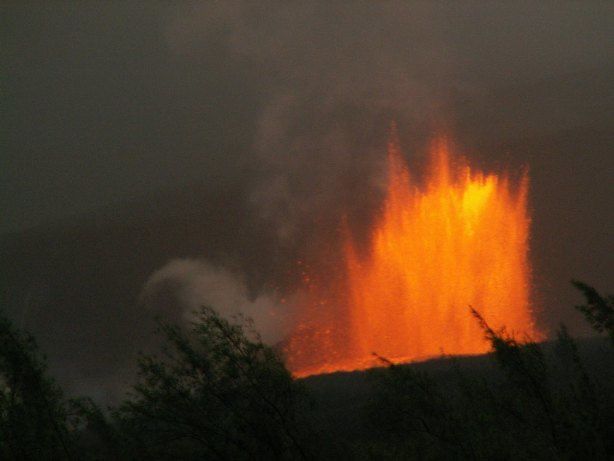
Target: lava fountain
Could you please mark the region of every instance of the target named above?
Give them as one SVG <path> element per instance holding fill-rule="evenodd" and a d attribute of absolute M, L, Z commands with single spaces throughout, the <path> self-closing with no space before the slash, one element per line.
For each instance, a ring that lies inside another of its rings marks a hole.
<path fill-rule="evenodd" d="M 336 371 L 364 369 L 381 363 L 376 355 L 395 362 L 418 360 L 445 354 L 477 354 L 489 351 L 489 345 L 470 311 L 470 306 L 476 308 L 493 328 L 503 327 L 517 335 L 540 336 L 535 326 L 530 304 L 528 249 L 529 221 L 527 210 L 527 174 L 514 184 L 504 175 L 486 174 L 458 164 L 452 156 L 446 141 L 433 143 L 426 179 L 419 186 L 411 176 L 397 143 L 394 139 L 388 146 L 388 173 L 385 199 L 371 231 L 367 251 L 360 251 L 347 232 L 342 273 L 327 285 L 310 286 L 296 327 L 285 348 L 288 366 L 296 377 Z"/>

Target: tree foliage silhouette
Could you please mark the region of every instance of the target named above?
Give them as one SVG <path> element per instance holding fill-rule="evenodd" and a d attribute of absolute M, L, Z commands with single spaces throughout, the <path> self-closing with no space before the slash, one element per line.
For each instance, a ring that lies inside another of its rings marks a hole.
<path fill-rule="evenodd" d="M 613 459 L 614 451 L 614 402 L 611 383 L 595 380 L 595 365 L 562 325 L 552 343 L 537 343 L 529 339 L 519 341 L 503 329 L 494 330 L 477 310 L 470 309 L 492 348 L 492 355 L 476 359 L 480 365 L 468 368 L 465 359 L 449 358 L 437 371 L 428 373 L 416 365 L 397 365 L 380 356 L 385 368 L 368 371 L 371 385 L 363 401 L 353 400 L 345 408 L 349 417 L 356 419 L 367 409 L 359 425 L 365 429 L 360 436 L 348 438 L 332 423 L 326 422 L 330 412 L 310 399 L 303 382 L 293 380 L 276 350 L 262 343 L 249 320 L 241 317 L 228 321 L 206 306 L 201 308 L 186 328 L 162 322 L 158 326 L 165 344 L 159 355 L 143 355 L 138 362 L 139 372 L 137 382 L 120 407 L 103 410 L 88 398 L 65 400 L 59 387 L 47 375 L 47 367 L 31 335 L 15 328 L 8 319 L 0 314 L 0 459 L 180 460 L 203 459 L 233 460 L 250 459 L 414 459 Z M 586 303 L 576 307 L 598 332 L 607 332 L 612 340 L 613 296 L 604 297 L 583 282 L 573 282 L 586 298 Z M 327 434 L 315 426 L 328 423 Z M 604 341 L 598 347 L 612 351 Z"/>
<path fill-rule="evenodd" d="M 614 346 L 614 295 L 601 296 L 596 289 L 580 281 L 574 281 L 571 283 L 579 290 L 580 290 L 586 299 L 585 304 L 575 306 L 577 310 L 583 313 L 588 321 L 595 330 L 601 333 L 606 332 L 609 336 Z"/>
<path fill-rule="evenodd" d="M 212 308 L 202 307 L 187 333 L 175 325 L 161 324 L 160 329 L 166 339 L 166 347 L 162 356 L 143 356 L 139 363 L 139 379 L 130 397 L 115 413 L 115 424 L 128 451 L 142 459 L 195 459 L 203 456 L 209 459 L 303 459 L 308 457 L 305 441 L 307 433 L 301 420 L 304 397 L 300 384 L 293 381 L 281 359 L 273 349 L 263 344 L 248 320 L 237 318 L 237 323 L 231 323 L 220 317 Z"/>
<path fill-rule="evenodd" d="M 611 459 L 614 455 L 614 403 L 611 396 L 611 383 L 605 390 L 593 380 L 581 357 L 576 343 L 563 325 L 559 330 L 553 345 L 538 344 L 530 339 L 521 342 L 502 329 L 495 331 L 476 309 L 470 309 L 492 348 L 495 367 L 480 366 L 479 371 L 461 369 L 456 359 L 451 359 L 453 367 L 436 375 L 418 371 L 413 365 L 395 365 L 383 360 L 388 367 L 370 372 L 375 387 L 369 421 L 374 431 L 371 449 L 376 449 L 378 458 L 475 459 Z M 587 297 L 587 304 L 578 307 L 597 331 L 611 332 L 612 299 L 602 297 L 589 285 L 573 282 Z"/>
<path fill-rule="evenodd" d="M 16 329 L 0 311 L 0 454 L 2 459 L 68 459 L 72 457 L 72 452 L 67 410 L 60 388 L 46 375 L 47 371 L 45 360 L 40 354 L 34 338 L 29 334 Z"/>

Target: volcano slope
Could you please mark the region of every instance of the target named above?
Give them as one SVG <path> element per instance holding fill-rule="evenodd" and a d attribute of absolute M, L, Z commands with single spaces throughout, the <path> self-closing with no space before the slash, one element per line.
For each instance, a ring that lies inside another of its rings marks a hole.
<path fill-rule="evenodd" d="M 316 416 L 323 431 L 341 447 L 341 453 L 350 453 L 357 458 L 417 459 L 472 459 L 515 458 L 552 459 L 562 456 L 589 456 L 595 459 L 607 459 L 614 448 L 608 441 L 614 431 L 614 397 L 614 349 L 608 341 L 600 338 L 590 338 L 574 341 L 563 330 L 556 341 L 508 348 L 509 344 L 490 354 L 467 357 L 444 357 L 423 362 L 393 366 L 383 363 L 384 367 L 361 372 L 345 372 L 308 377 L 302 380 L 315 400 Z"/>

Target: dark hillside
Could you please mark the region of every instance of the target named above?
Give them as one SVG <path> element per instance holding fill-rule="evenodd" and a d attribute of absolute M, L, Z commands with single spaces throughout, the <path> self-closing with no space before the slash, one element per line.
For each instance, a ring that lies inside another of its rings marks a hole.
<path fill-rule="evenodd" d="M 373 427 L 366 423 L 373 404 L 375 379 L 372 375 L 374 371 L 361 371 L 359 372 L 343 372 L 309 377 L 302 380 L 315 400 L 317 416 L 325 427 L 324 431 L 341 440 L 357 441 L 372 437 Z M 458 381 L 459 374 L 466 376 L 469 380 L 500 381 L 505 377 L 491 354 L 479 356 L 457 357 L 446 357 L 400 366 L 413 370 L 418 373 L 427 373 L 440 387 L 449 389 L 451 399 L 454 395 L 454 387 Z M 614 407 L 614 351 L 607 339 L 593 338 L 577 341 L 581 358 L 602 398 L 607 401 L 610 408 Z M 556 344 L 552 342 L 542 344 L 548 360 L 553 361 Z M 562 376 L 555 377 L 554 383 Z M 559 375 L 564 371 L 558 370 Z"/>

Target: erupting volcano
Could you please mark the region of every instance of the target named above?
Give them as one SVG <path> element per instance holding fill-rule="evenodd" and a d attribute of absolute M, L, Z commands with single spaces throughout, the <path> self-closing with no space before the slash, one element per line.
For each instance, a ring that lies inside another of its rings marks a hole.
<path fill-rule="evenodd" d="M 327 286 L 312 287 L 285 350 L 288 366 L 297 377 L 336 371 L 364 369 L 381 363 L 376 354 L 397 363 L 448 354 L 474 354 L 486 352 L 490 347 L 470 311 L 470 306 L 476 308 L 493 328 L 505 327 L 516 335 L 539 337 L 531 312 L 530 299 L 528 251 L 529 221 L 527 210 L 527 174 L 514 185 L 505 175 L 487 174 L 473 170 L 453 158 L 445 141 L 434 142 L 425 180 L 419 183 L 413 179 L 403 158 L 397 141 L 393 139 L 389 145 L 386 195 L 379 215 L 375 218 L 366 251 L 358 248 L 347 231 L 341 275 Z"/>

